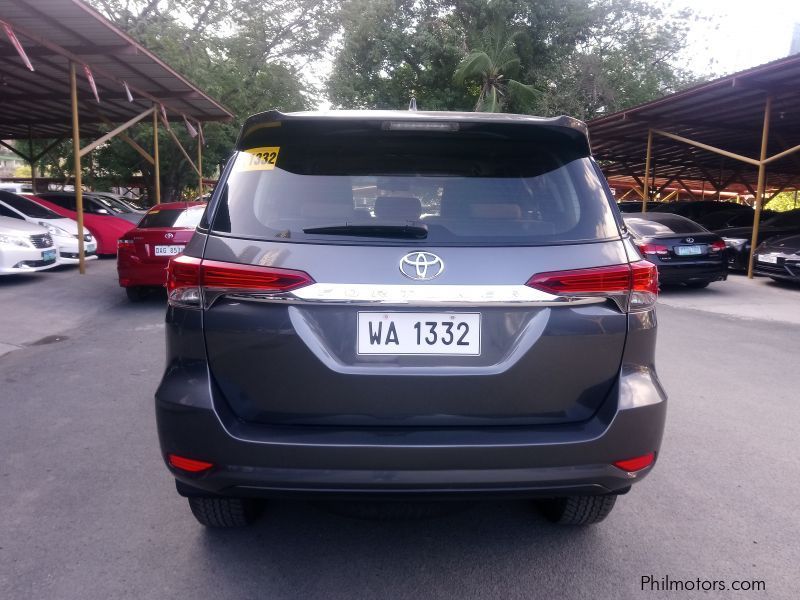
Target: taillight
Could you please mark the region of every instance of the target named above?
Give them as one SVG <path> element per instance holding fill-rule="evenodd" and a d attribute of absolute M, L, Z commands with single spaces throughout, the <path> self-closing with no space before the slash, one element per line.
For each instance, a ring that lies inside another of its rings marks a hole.
<path fill-rule="evenodd" d="M 274 292 L 285 292 L 314 282 L 306 272 L 267 267 L 210 261 L 204 260 L 201 267 L 203 289 L 224 290 L 244 290 Z"/>
<path fill-rule="evenodd" d="M 203 260 L 189 256 L 181 255 L 170 260 L 167 269 L 167 283 L 168 303 L 173 306 L 199 307 L 201 302 L 200 281 L 200 266 Z"/>
<path fill-rule="evenodd" d="M 199 473 L 210 469 L 214 466 L 213 463 L 184 457 L 173 454 L 168 454 L 167 457 L 168 464 L 173 467 L 180 470 L 192 473 Z"/>
<path fill-rule="evenodd" d="M 122 238 L 118 239 L 118 249 L 127 248 L 132 248 L 134 245 L 134 240 L 127 238 Z"/>
<path fill-rule="evenodd" d="M 622 310 L 638 311 L 647 309 L 655 305 L 658 289 L 658 279 L 656 266 L 646 261 L 638 261 L 634 263 L 564 271 L 542 273 L 533 276 L 526 285 L 557 296 L 606 296 L 616 301 Z"/>
<path fill-rule="evenodd" d="M 655 255 L 664 256 L 669 254 L 669 250 L 668 247 L 663 245 L 645 242 L 636 242 L 637 246 L 643 254 L 648 255 Z"/>
<path fill-rule="evenodd" d="M 719 240 L 713 242 L 709 244 L 709 248 L 710 252 L 718 252 L 726 250 L 726 246 L 725 241 Z"/>
<path fill-rule="evenodd" d="M 655 305 L 657 298 L 659 288 L 657 267 L 651 263 L 646 261 L 638 261 L 630 264 L 632 277 L 632 284 L 628 308 L 629 312 L 636 312 L 650 309 Z"/>
<path fill-rule="evenodd" d="M 174 306 L 200 306 L 203 292 L 221 292 L 230 291 L 264 293 L 286 292 L 313 283 L 313 279 L 309 275 L 302 271 L 198 259 L 182 255 L 171 260 L 168 265 L 167 288 L 169 303 Z"/>

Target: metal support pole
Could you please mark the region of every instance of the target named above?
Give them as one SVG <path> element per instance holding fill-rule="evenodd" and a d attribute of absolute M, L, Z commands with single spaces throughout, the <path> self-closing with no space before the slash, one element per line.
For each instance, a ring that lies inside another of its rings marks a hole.
<path fill-rule="evenodd" d="M 197 139 L 197 166 L 199 178 L 199 195 L 198 200 L 202 200 L 203 190 L 202 161 L 202 144 L 201 137 L 198 132 Z"/>
<path fill-rule="evenodd" d="M 159 119 L 157 107 L 154 104 L 153 119 L 153 140 L 154 178 L 154 187 L 155 203 L 160 204 L 161 197 L 160 192 L 160 166 L 159 151 L 158 128 L 158 119 Z"/>
<path fill-rule="evenodd" d="M 758 238 L 759 226 L 766 180 L 766 165 L 765 161 L 767 156 L 769 132 L 771 112 L 772 98 L 767 96 L 765 105 L 761 144 L 760 161 L 758 172 L 755 211 L 747 273 L 749 279 L 753 279 L 753 272 L 754 256 Z"/>
<path fill-rule="evenodd" d="M 29 157 L 29 162 L 31 170 L 31 183 L 32 193 L 36 194 L 36 161 L 34 157 L 33 149 L 32 130 L 29 125 L 28 151 Z"/>
<path fill-rule="evenodd" d="M 648 129 L 647 145 L 645 163 L 645 169 L 643 187 L 643 194 L 642 213 L 647 213 L 647 205 L 649 197 L 649 187 L 650 167 L 652 151 L 653 129 Z"/>
<path fill-rule="evenodd" d="M 73 149 L 74 157 L 74 182 L 76 201 L 76 207 L 78 230 L 79 271 L 81 275 L 85 273 L 85 267 L 83 205 L 81 171 L 80 136 L 78 103 L 77 90 L 76 67 L 74 62 L 70 62 L 70 82 L 72 117 Z"/>

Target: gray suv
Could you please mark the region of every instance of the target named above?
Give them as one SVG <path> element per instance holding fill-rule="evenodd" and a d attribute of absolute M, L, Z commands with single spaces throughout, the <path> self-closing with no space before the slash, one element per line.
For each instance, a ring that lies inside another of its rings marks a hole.
<path fill-rule="evenodd" d="M 162 456 L 199 522 L 209 526 L 239 526 L 255 519 L 265 498 L 287 495 L 363 498 L 457 498 L 492 495 L 533 497 L 551 521 L 569 524 L 594 524 L 608 515 L 616 499 L 652 469 L 662 438 L 667 400 L 655 370 L 657 272 L 630 242 L 600 170 L 591 157 L 585 124 L 573 119 L 473 113 L 372 111 L 284 114 L 272 111 L 248 118 L 195 236 L 168 268 L 167 365 L 155 398 Z"/>

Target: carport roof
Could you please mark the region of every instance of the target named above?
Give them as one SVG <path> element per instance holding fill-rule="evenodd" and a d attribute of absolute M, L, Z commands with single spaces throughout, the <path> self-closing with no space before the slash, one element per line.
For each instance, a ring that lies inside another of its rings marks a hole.
<path fill-rule="evenodd" d="M 800 59 L 800 55 L 794 55 L 683 90 L 645 104 L 592 120 L 588 124 L 594 155 L 600 161 L 607 176 L 643 176 L 649 128 L 661 130 L 757 160 L 759 156 L 766 98 L 772 96 L 772 113 L 768 157 L 800 144 Z M 680 178 L 686 181 L 711 181 L 725 189 L 738 183 L 754 190 L 757 177 L 757 169 L 742 162 L 657 135 L 653 139 L 653 163 L 656 177 L 660 180 Z M 800 182 L 800 155 L 793 154 L 770 163 L 767 170 L 769 188 L 796 187 Z"/>
<path fill-rule="evenodd" d="M 71 119 L 69 74 L 70 62 L 78 64 L 78 90 L 82 135 L 91 136 L 98 134 L 97 125 L 109 121 L 115 123 L 125 122 L 151 107 L 154 102 L 163 105 L 170 120 L 182 120 L 183 116 L 201 122 L 230 120 L 233 116 L 231 112 L 111 23 L 99 13 L 79 0 L 0 0 L 0 19 L 11 27 L 36 70 L 31 73 L 0 26 L 0 140 L 39 137 L 53 138 L 71 135 Z M 97 86 L 100 102 L 96 100 L 81 65 L 89 65 Z M 127 84 L 134 99 L 129 103 L 123 82 Z"/>

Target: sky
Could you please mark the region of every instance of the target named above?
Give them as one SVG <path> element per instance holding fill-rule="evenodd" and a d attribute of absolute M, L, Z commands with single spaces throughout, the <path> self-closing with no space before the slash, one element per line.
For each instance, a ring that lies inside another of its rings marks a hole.
<path fill-rule="evenodd" d="M 789 52 L 794 23 L 800 22 L 800 0 L 695 0 L 691 3 L 684 0 L 652 0 L 663 6 L 679 7 L 688 5 L 697 13 L 710 19 L 693 24 L 690 30 L 688 56 L 689 68 L 701 74 L 712 72 L 719 75 L 732 73 L 786 56 Z"/>

